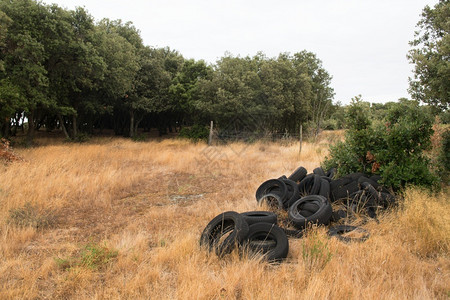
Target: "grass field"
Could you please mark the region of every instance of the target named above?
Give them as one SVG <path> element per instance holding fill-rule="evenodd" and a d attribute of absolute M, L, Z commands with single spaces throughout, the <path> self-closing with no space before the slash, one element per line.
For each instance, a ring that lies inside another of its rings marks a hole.
<path fill-rule="evenodd" d="M 212 218 L 223 211 L 232 210 L 240 212 L 257 209 L 254 193 L 263 181 L 292 172 L 299 164 L 312 171 L 326 155 L 326 140 L 316 144 L 304 144 L 302 154 L 298 155 L 298 145 L 260 144 L 234 144 L 213 147 L 176 140 L 138 142 L 122 139 L 100 138 L 85 144 L 70 144 L 41 141 L 41 147 L 15 150 L 24 160 L 0 166 L 0 299 L 316 299 L 448 299 L 450 295 L 450 195 L 443 193 L 433 196 L 416 189 L 407 190 L 404 199 L 398 208 L 382 215 L 379 223 L 369 222 L 363 226 L 372 234 L 366 242 L 346 244 L 327 236 L 325 228 L 311 229 L 303 239 L 291 239 L 288 259 L 279 265 L 269 264 L 256 257 L 241 257 L 236 253 L 221 259 L 199 248 L 198 242 L 201 231 Z"/>

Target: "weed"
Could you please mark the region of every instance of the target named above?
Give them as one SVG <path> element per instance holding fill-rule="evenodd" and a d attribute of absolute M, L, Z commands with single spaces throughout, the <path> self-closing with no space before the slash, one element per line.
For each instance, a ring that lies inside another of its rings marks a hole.
<path fill-rule="evenodd" d="M 147 136 L 144 134 L 138 134 L 140 135 L 136 135 L 132 137 L 132 140 L 136 142 L 143 142 L 147 140 Z"/>
<path fill-rule="evenodd" d="M 36 206 L 33 206 L 29 201 L 22 207 L 17 208 L 9 210 L 9 223 L 14 224 L 21 227 L 27 227 L 29 226 L 35 228 L 46 228 L 50 227 L 56 223 L 56 218 L 53 211 L 49 210 L 44 210 L 40 209 Z"/>
<path fill-rule="evenodd" d="M 311 230 L 302 244 L 302 257 L 307 266 L 311 269 L 317 268 L 318 269 L 323 269 L 325 266 L 331 259 L 333 255 L 328 247 L 328 242 L 323 240 L 323 238 L 318 234 L 317 230 Z"/>
<path fill-rule="evenodd" d="M 106 266 L 114 259 L 118 256 L 118 251 L 107 247 L 106 244 L 102 245 L 94 243 L 90 243 L 84 247 L 78 255 L 74 257 L 64 258 L 55 258 L 56 263 L 61 269 L 66 270 L 76 267 L 81 267 L 93 270 L 98 270 L 103 268 Z"/>

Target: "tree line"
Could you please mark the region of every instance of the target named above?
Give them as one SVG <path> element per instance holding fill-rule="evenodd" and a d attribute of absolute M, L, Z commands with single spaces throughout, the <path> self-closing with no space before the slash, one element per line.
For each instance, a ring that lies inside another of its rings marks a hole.
<path fill-rule="evenodd" d="M 0 0 L 0 135 L 8 138 L 26 123 L 28 144 L 32 143 L 35 132 L 41 128 L 62 130 L 67 138 L 74 139 L 85 133 L 91 134 L 106 129 L 114 130 L 117 135 L 135 137 L 140 129 L 148 130 L 156 128 L 161 136 L 169 131 L 193 126 L 201 129 L 212 120 L 218 128 L 236 133 L 248 130 L 268 134 L 286 133 L 297 134 L 301 125 L 317 135 L 320 128 L 345 128 L 347 107 L 332 103 L 334 92 L 331 86 L 331 76 L 324 68 L 321 61 L 314 53 L 304 50 L 293 54 L 281 53 L 276 57 L 267 57 L 262 51 L 253 56 L 241 57 L 227 53 L 212 65 L 202 60 L 186 59 L 178 51 L 167 48 L 156 48 L 144 44 L 139 31 L 132 23 L 106 19 L 96 21 L 83 7 L 72 10 L 63 9 L 55 4 L 49 5 L 33 0 Z M 415 65 L 414 77 L 410 79 L 410 93 L 413 99 L 429 104 L 445 118 L 449 120 L 448 113 L 450 94 L 448 22 L 450 4 L 449 0 L 441 0 L 433 8 L 425 7 L 408 55 L 410 62 Z M 390 104 L 379 104 L 370 109 L 376 114 L 383 114 Z"/>
<path fill-rule="evenodd" d="M 282 53 L 272 59 L 259 52 L 254 57 L 242 57 L 226 54 L 214 64 L 209 64 L 202 60 L 186 59 L 178 51 L 144 45 L 138 29 L 130 22 L 125 23 L 120 20 L 103 19 L 97 22 L 83 7 L 69 10 L 31 0 L 0 0 L 0 134 L 5 137 L 15 134 L 16 130 L 27 120 L 27 142 L 32 143 L 35 131 L 41 128 L 62 130 L 67 137 L 74 139 L 81 133 L 93 133 L 97 130 L 113 129 L 116 135 L 135 136 L 140 128 L 157 128 L 161 135 L 172 129 L 197 124 L 208 124 L 211 119 L 217 126 L 242 131 L 257 121 L 257 130 L 265 132 L 297 132 L 300 124 L 312 124 L 319 128 L 324 117 L 331 106 L 334 93 L 330 85 L 331 77 L 315 54 L 307 51 L 302 51 L 294 54 Z"/>

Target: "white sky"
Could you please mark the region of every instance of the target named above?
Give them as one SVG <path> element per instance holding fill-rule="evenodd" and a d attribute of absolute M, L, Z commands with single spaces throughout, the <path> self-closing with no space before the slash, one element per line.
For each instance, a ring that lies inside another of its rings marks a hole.
<path fill-rule="evenodd" d="M 274 57 L 283 52 L 295 53 L 304 50 L 314 52 L 323 63 L 324 68 L 333 76 L 332 85 L 336 94 L 334 101 L 340 101 L 345 104 L 360 93 L 365 101 L 376 102 L 396 101 L 401 97 L 408 97 L 408 77 L 412 75 L 413 65 L 409 65 L 406 55 L 410 48 L 408 44 L 414 37 L 415 26 L 420 19 L 420 14 L 425 5 L 434 6 L 439 0 L 283 0 L 269 1 L 231 0 L 227 1 L 211 0 L 129 0 L 45 0 L 46 3 L 55 3 L 64 8 L 72 9 L 78 6 L 84 6 L 97 21 L 104 18 L 132 21 L 141 32 L 144 44 L 157 47 L 169 47 L 180 52 L 186 58 L 203 59 L 208 62 L 213 63 L 227 51 L 234 55 L 251 56 L 262 50 L 268 57 Z"/>

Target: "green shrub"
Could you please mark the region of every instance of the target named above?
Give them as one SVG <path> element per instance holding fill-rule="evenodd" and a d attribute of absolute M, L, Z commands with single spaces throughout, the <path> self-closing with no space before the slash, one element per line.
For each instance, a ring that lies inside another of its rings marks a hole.
<path fill-rule="evenodd" d="M 431 148 L 431 142 L 433 118 L 429 111 L 419 106 L 418 102 L 414 101 L 402 100 L 391 107 L 382 123 L 372 124 L 367 113 L 367 107 L 365 103 L 358 100 L 353 101 L 348 111 L 348 118 L 350 127 L 347 131 L 345 141 L 330 146 L 330 152 L 324 163 L 324 168 L 336 167 L 340 175 L 356 172 L 362 172 L 368 174 L 378 174 L 382 177 L 384 184 L 397 190 L 409 184 L 431 187 L 437 183 L 437 178 L 431 172 L 429 167 L 430 161 L 423 153 Z"/>
<path fill-rule="evenodd" d="M 438 169 L 440 173 L 440 175 L 444 182 L 449 183 L 450 179 L 450 129 L 447 129 L 442 135 L 442 143 L 438 160 Z"/>
<path fill-rule="evenodd" d="M 179 137 L 186 138 L 187 138 L 194 141 L 195 142 L 202 141 L 206 141 L 208 140 L 209 132 L 208 128 L 204 126 L 197 124 L 196 124 L 191 127 L 185 127 L 180 130 Z"/>

